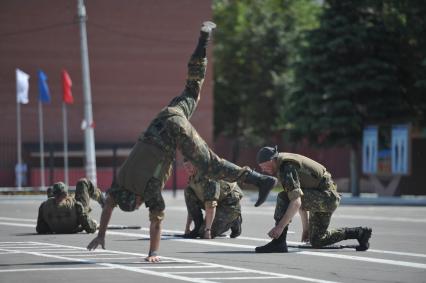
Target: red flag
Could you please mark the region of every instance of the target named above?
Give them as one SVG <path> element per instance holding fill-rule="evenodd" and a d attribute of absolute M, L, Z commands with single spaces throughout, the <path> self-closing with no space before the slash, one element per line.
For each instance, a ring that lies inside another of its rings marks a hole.
<path fill-rule="evenodd" d="M 62 73 L 63 92 L 63 102 L 67 104 L 73 104 L 74 101 L 71 90 L 72 82 L 70 77 L 66 70 L 63 70 Z"/>

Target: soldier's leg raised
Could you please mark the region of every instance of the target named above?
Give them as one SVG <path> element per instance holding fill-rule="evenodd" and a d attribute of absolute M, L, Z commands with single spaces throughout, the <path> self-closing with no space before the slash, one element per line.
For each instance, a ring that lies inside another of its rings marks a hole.
<path fill-rule="evenodd" d="M 175 140 L 178 148 L 181 152 L 203 175 L 216 180 L 223 180 L 231 182 L 236 182 L 238 181 L 254 185 L 259 188 L 259 198 L 256 204 L 257 207 L 266 200 L 267 196 L 277 182 L 276 178 L 258 173 L 248 167 L 241 167 L 217 156 L 208 146 L 188 120 L 180 116 L 175 116 L 167 120 L 166 127 Z"/>
<path fill-rule="evenodd" d="M 284 253 L 288 252 L 288 246 L 287 248 L 286 238 L 288 230 L 288 226 L 286 226 L 283 231 L 279 238 L 273 240 L 264 246 L 256 247 L 255 252 L 258 253 Z M 287 193 L 283 192 L 278 194 L 274 217 L 276 224 L 281 220 L 288 208 L 290 202 L 288 198 Z"/>
<path fill-rule="evenodd" d="M 86 178 L 82 178 L 77 182 L 76 187 L 75 198 L 76 200 L 81 202 L 85 208 L 89 208 L 90 201 L 90 197 L 91 198 L 96 201 L 103 207 L 103 206 L 105 202 L 105 197 L 103 193 L 101 192 L 99 188 L 95 188 L 92 182 Z"/>

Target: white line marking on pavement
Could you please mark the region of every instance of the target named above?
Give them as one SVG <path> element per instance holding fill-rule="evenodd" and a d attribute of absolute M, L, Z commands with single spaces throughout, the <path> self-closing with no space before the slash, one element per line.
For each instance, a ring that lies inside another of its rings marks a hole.
<path fill-rule="evenodd" d="M 73 258 L 62 256 L 43 253 L 32 252 L 28 252 L 23 249 L 18 252 L 38 256 L 72 261 L 81 263 L 92 264 L 96 264 L 104 267 L 108 267 L 156 276 L 179 280 L 193 282 L 205 283 L 216 282 L 214 281 L 206 280 L 210 278 L 203 279 L 181 276 L 176 274 L 165 272 L 161 272 L 150 270 L 156 268 L 162 268 L 161 263 L 157 264 L 150 264 L 143 267 L 139 267 L 127 266 L 122 264 L 99 262 L 85 259 Z M 306 277 L 284 274 L 263 271 L 243 268 L 217 264 L 201 262 L 192 260 L 181 259 L 168 257 L 160 257 L 169 260 L 174 260 L 174 263 L 182 262 L 196 264 L 195 266 L 201 266 L 201 268 L 216 268 L 248 272 L 255 274 L 266 275 L 263 277 L 286 278 L 319 283 L 336 283 L 333 281 L 329 281 Z M 134 255 L 143 257 L 147 254 L 142 254 L 109 250 L 105 250 L 108 252 L 123 255 Z M 59 246 L 63 248 L 73 248 L 77 250 L 86 250 L 85 248 L 55 244 L 55 246 Z M 174 268 L 177 266 L 164 266 L 164 268 Z M 190 265 L 186 268 L 194 268 L 194 265 Z M 262 277 L 250 277 L 254 279 L 259 279 Z M 1 250 L 8 251 L 4 246 Z M 245 279 L 249 279 L 249 277 L 245 277 Z M 221 273 L 222 271 L 217 272 Z"/>
<path fill-rule="evenodd" d="M 415 218 L 401 217 L 392 217 L 370 216 L 348 215 L 342 214 L 333 214 L 333 218 L 354 219 L 366 220 L 383 221 L 400 222 L 421 223 L 426 223 L 426 219 Z M 272 217 L 274 212 L 274 209 L 269 209 L 265 208 L 261 211 L 260 211 L 246 210 L 248 209 L 243 210 L 243 218 L 244 216 L 245 215 L 260 215 L 258 216 L 266 215 Z M 169 210 L 168 206 L 167 209 Z"/>
<path fill-rule="evenodd" d="M 210 274 L 221 273 L 225 274 L 232 273 L 247 273 L 244 271 L 179 271 L 175 272 L 169 272 L 167 273 L 176 274 Z"/>
<path fill-rule="evenodd" d="M 220 277 L 196 278 L 197 279 L 202 279 L 219 280 L 250 280 L 267 279 L 277 279 L 277 277 L 268 276 L 264 276 L 262 277 Z M 285 278 L 287 277 L 283 277 L 281 278 Z"/>
<path fill-rule="evenodd" d="M 103 269 L 103 270 L 107 269 L 110 270 L 115 268 L 107 267 L 79 267 L 81 268 L 75 267 L 77 268 L 40 268 L 16 269 L 12 269 L 0 270 L 0 273 L 17 272 L 39 271 L 64 271 L 73 270 L 71 271 L 78 270 L 98 270 Z"/>
<path fill-rule="evenodd" d="M 318 252 L 300 251 L 297 249 L 289 249 L 294 251 L 298 251 L 298 254 L 312 255 L 328 257 L 351 260 L 370 262 L 401 266 L 424 269 L 426 269 L 426 264 L 404 261 L 375 258 L 364 257 L 356 256 L 340 255 L 334 252 Z M 179 241 L 188 243 L 193 244 L 197 244 L 229 247 L 246 249 L 250 249 L 254 250 L 255 246 L 229 243 L 219 242 L 212 240 L 207 240 L 187 239 L 171 237 L 162 237 L 163 239 L 166 238 L 175 241 Z M 372 250 L 368 250 L 367 253 L 371 253 L 371 252 L 387 254 L 401 255 L 417 257 L 425 257 L 425 254 L 406 253 L 390 251 Z M 129 237 L 149 238 L 149 235 L 142 234 L 138 233 L 132 233 L 112 231 L 108 231 L 107 233 L 113 235 L 117 235 Z M 29 226 L 34 227 L 34 225 L 11 223 L 0 222 L 0 225 L 22 226 L 25 227 Z M 163 232 L 169 232 L 175 230 L 163 230 Z M 145 230 L 149 228 L 143 228 L 140 230 Z M 245 239 L 249 239 L 249 237 L 245 237 Z M 257 240 L 259 238 L 252 238 Z M 265 242 L 267 241 L 265 238 Z"/>

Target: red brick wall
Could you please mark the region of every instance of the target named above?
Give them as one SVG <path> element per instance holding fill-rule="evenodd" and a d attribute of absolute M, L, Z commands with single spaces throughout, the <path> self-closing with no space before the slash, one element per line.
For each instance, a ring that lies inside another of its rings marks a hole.
<path fill-rule="evenodd" d="M 86 2 L 88 21 L 87 25 L 94 120 L 96 124 L 95 133 L 96 142 L 133 142 L 159 110 L 168 103 L 170 99 L 181 92 L 185 80 L 187 60 L 194 48 L 202 21 L 211 18 L 211 1 L 187 0 L 160 0 L 152 1 L 130 0 L 123 1 L 109 0 L 90 0 Z M 30 104 L 21 106 L 22 118 L 22 138 L 25 143 L 38 142 L 37 81 L 36 71 L 40 68 L 47 74 L 53 103 L 44 107 L 44 136 L 46 142 L 62 142 L 61 89 L 60 73 L 63 68 L 67 69 L 73 81 L 73 93 L 76 103 L 68 108 L 69 141 L 74 143 L 83 142 L 84 138 L 80 125 L 84 114 L 82 89 L 79 29 L 75 20 L 77 11 L 77 1 L 65 0 L 1 0 L 0 6 L 0 145 L 3 138 L 8 137 L 8 141 L 16 142 L 16 111 L 15 68 L 19 68 L 30 74 Z M 199 107 L 192 119 L 194 125 L 209 144 L 212 144 L 213 113 L 212 82 L 212 64 L 210 64 Z M 16 160 L 11 160 L 6 167 L 12 168 Z"/>

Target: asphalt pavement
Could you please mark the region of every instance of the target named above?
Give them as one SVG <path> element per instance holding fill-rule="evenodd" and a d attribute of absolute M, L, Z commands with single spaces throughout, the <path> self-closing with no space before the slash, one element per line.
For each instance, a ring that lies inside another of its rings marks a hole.
<path fill-rule="evenodd" d="M 180 190 L 175 199 L 170 192 L 165 192 L 166 208 L 166 217 L 163 223 L 163 233 L 160 250 L 161 262 L 155 264 L 143 262 L 149 248 L 148 211 L 143 207 L 134 213 L 126 213 L 116 209 L 111 220 L 112 225 L 138 225 L 143 228 L 136 230 L 108 230 L 106 240 L 106 250 L 87 251 L 85 247 L 95 235 L 83 233 L 68 235 L 36 235 L 35 229 L 38 207 L 45 196 L 0 196 L 0 282 L 41 282 L 45 283 L 62 282 L 183 282 L 374 282 L 426 282 L 426 206 L 350 204 L 339 207 L 333 216 L 330 228 L 341 227 L 369 226 L 373 228 L 370 251 L 358 252 L 352 249 L 309 249 L 291 248 L 287 254 L 256 254 L 253 249 L 270 241 L 266 234 L 273 226 L 274 202 L 269 201 L 257 209 L 252 205 L 256 195 L 248 194 L 243 200 L 243 234 L 237 238 L 222 237 L 211 240 L 181 238 L 186 220 L 186 211 L 182 194 Z M 301 228 L 300 220 L 297 215 L 290 226 L 288 242 L 295 245 L 300 240 Z M 101 209 L 98 204 L 93 202 L 91 215 L 99 221 Z M 343 244 L 356 244 L 348 240 Z"/>

